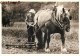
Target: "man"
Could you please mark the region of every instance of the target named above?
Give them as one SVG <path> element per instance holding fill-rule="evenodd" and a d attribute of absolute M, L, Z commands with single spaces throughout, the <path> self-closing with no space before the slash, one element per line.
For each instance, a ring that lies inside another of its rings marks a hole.
<path fill-rule="evenodd" d="M 34 22 L 35 10 L 33 9 L 29 9 L 31 10 L 27 13 L 25 21 L 27 26 L 28 38 L 28 42 L 31 43 L 29 42 L 34 42 L 35 41 L 34 32 L 34 24 L 33 26 Z"/>

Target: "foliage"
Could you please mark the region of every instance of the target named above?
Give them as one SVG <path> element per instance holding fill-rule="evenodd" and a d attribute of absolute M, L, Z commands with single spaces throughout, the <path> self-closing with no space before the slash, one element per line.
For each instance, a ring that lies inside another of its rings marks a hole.
<path fill-rule="evenodd" d="M 11 2 L 9 3 L 3 3 L 2 6 L 2 17 L 9 18 L 13 21 L 20 21 L 18 22 L 23 21 L 24 23 L 26 13 L 30 10 L 28 9 L 32 9 L 32 8 L 36 10 L 36 12 L 41 9 L 44 8 L 51 8 L 51 6 L 52 6 L 56 3 L 54 2 L 13 2 L 15 3 Z M 79 16 L 78 18 L 79 12 L 79 3 L 77 2 L 58 2 L 59 6 L 61 4 L 65 5 L 65 7 L 72 9 L 71 12 L 72 16 L 74 20 L 79 20 Z M 6 16 L 7 13 L 9 16 Z M 68 5 L 67 6 L 67 4 L 68 4 Z"/>

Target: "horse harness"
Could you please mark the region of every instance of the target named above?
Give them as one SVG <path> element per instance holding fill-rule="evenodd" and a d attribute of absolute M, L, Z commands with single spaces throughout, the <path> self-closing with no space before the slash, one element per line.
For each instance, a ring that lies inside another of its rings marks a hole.
<path fill-rule="evenodd" d="M 59 28 L 63 30 L 64 29 L 63 22 L 60 22 L 56 17 L 56 11 L 57 13 L 56 7 L 54 11 L 53 9 L 52 18 L 51 17 L 52 21 L 51 19 L 50 22 L 51 20 L 54 25 L 53 19 L 54 17 L 54 20 L 57 22 L 55 22 L 58 26 Z M 53 14 L 54 12 L 54 16 Z"/>

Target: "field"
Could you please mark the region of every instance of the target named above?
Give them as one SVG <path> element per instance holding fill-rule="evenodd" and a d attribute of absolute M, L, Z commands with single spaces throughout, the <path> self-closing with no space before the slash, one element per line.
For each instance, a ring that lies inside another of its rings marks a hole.
<path fill-rule="evenodd" d="M 39 54 L 45 53 L 43 54 L 47 53 L 41 50 L 38 51 L 33 49 L 29 52 L 27 48 L 13 48 L 15 47 L 8 49 L 7 50 L 5 45 L 8 44 L 25 44 L 27 41 L 27 34 L 26 30 L 27 32 L 26 25 L 24 22 L 15 22 L 13 26 L 11 27 L 2 27 L 2 53 L 5 54 L 27 54 L 28 52 L 28 54 L 32 53 L 36 54 L 34 53 L 41 53 Z M 79 35 L 78 37 L 79 33 L 78 30 L 79 32 L 79 26 L 78 22 L 72 21 L 71 22 L 71 27 L 70 32 L 66 32 L 65 36 L 66 34 L 65 38 L 66 38 L 65 42 L 66 40 L 65 44 L 66 42 L 66 46 L 68 53 L 69 54 L 78 54 L 79 52 Z M 61 53 L 60 50 L 61 44 L 60 35 L 59 34 L 55 34 L 53 35 L 52 33 L 51 37 L 50 46 L 51 52 L 48 53 L 51 54 L 60 54 Z M 21 41 L 18 41 L 19 40 Z"/>

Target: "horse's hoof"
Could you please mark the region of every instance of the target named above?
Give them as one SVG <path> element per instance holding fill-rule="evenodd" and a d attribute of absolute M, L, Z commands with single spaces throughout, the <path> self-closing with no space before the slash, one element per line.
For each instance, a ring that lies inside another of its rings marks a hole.
<path fill-rule="evenodd" d="M 45 52 L 50 52 L 50 49 L 45 49 Z"/>
<path fill-rule="evenodd" d="M 64 53 L 66 54 L 67 53 L 67 49 L 65 48 L 64 47 L 61 51 L 61 53 L 65 54 Z"/>

